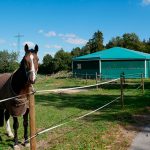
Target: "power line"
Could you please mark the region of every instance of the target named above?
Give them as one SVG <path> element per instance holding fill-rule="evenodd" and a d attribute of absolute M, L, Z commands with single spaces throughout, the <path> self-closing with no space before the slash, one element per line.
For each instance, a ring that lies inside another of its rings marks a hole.
<path fill-rule="evenodd" d="M 17 43 L 18 41 L 17 45 L 18 47 L 18 51 L 20 51 L 20 41 L 21 37 L 24 37 L 24 35 L 21 35 L 19 32 L 16 36 L 15 34 L 15 38 L 17 38 Z"/>

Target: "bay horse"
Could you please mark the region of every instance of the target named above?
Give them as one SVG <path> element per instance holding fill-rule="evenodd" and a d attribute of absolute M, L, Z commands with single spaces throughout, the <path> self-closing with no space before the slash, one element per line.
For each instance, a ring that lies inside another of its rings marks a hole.
<path fill-rule="evenodd" d="M 6 101 L 0 102 L 0 127 L 4 125 L 4 119 L 6 122 L 6 128 L 8 136 L 14 137 L 14 148 L 15 150 L 19 150 L 20 149 L 18 143 L 18 136 L 17 131 L 19 127 L 19 123 L 17 117 L 23 115 L 24 136 L 24 140 L 25 140 L 24 144 L 25 146 L 29 145 L 28 140 L 27 142 L 28 136 L 28 120 L 29 108 L 28 97 L 27 93 L 32 92 L 32 84 L 34 84 L 36 80 L 36 77 L 38 69 L 38 60 L 39 60 L 37 55 L 38 49 L 38 45 L 35 45 L 34 49 L 29 49 L 28 45 L 27 44 L 24 46 L 25 54 L 21 61 L 20 66 L 14 73 L 5 73 L 1 75 L 0 76 L 0 101 L 3 99 L 6 99 L 10 97 L 14 97 L 19 96 L 16 98 L 14 98 Z M 9 119 L 10 115 L 13 117 L 13 122 L 14 136 L 13 134 L 10 127 Z"/>

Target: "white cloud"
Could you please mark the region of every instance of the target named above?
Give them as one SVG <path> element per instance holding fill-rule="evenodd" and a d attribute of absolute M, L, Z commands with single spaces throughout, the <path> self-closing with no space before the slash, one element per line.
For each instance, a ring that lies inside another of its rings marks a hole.
<path fill-rule="evenodd" d="M 17 43 L 13 42 L 14 43 L 10 44 L 10 46 L 17 47 Z"/>
<path fill-rule="evenodd" d="M 46 33 L 45 32 L 45 36 L 50 37 L 55 37 L 57 35 L 55 31 L 50 31 Z"/>
<path fill-rule="evenodd" d="M 0 44 L 3 44 L 7 42 L 3 39 L 0 39 Z"/>
<path fill-rule="evenodd" d="M 73 38 L 78 37 L 76 35 L 71 33 L 72 34 L 68 33 L 70 34 L 60 34 L 57 36 L 64 38 Z"/>
<path fill-rule="evenodd" d="M 45 33 L 43 29 L 41 29 L 37 32 L 40 33 L 45 36 L 50 37 L 58 37 L 65 41 L 66 42 L 71 44 L 82 45 L 87 43 L 87 40 L 81 38 L 76 35 L 77 34 L 71 33 L 64 33 L 66 34 L 62 33 L 57 33 L 54 31 L 50 31 L 46 32 Z M 62 48 L 61 46 L 57 45 L 45 45 L 45 47 L 49 49 L 52 48 L 58 49 Z"/>
<path fill-rule="evenodd" d="M 59 45 L 51 45 L 47 44 L 46 46 L 45 44 L 45 48 L 50 49 L 54 48 L 57 49 L 61 49 L 63 47 Z"/>
<path fill-rule="evenodd" d="M 50 54 L 53 58 L 56 52 L 54 51 L 48 52 L 50 51 L 46 51 L 45 50 L 44 55 Z"/>
<path fill-rule="evenodd" d="M 142 5 L 150 5 L 150 0 L 142 0 Z"/>
<path fill-rule="evenodd" d="M 65 42 L 72 44 L 76 44 L 81 45 L 87 43 L 87 40 L 83 39 L 79 37 L 75 34 L 71 33 L 66 33 L 68 34 L 58 34 L 58 36 L 62 38 Z"/>
<path fill-rule="evenodd" d="M 76 38 L 78 37 L 74 38 L 68 38 L 65 40 L 67 43 L 80 45 L 88 43 L 87 42 L 87 40 L 80 38 Z"/>
<path fill-rule="evenodd" d="M 27 41 L 23 43 L 23 45 L 27 44 L 29 47 L 30 48 L 34 48 L 35 44 L 34 43 L 30 41 Z"/>
<path fill-rule="evenodd" d="M 41 34 L 45 32 L 44 31 L 43 29 L 39 29 L 41 30 L 37 30 L 39 31 L 37 32 Z"/>

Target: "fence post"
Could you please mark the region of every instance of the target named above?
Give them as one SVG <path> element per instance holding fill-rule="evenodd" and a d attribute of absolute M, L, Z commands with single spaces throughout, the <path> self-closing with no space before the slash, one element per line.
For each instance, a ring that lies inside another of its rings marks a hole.
<path fill-rule="evenodd" d="M 34 94 L 31 94 L 28 96 L 29 100 L 29 111 L 30 125 L 30 137 L 32 137 L 36 134 L 36 130 L 35 117 L 35 107 Z M 30 140 L 30 149 L 32 150 L 36 150 L 36 138 L 35 137 L 31 139 Z M 30 92 L 34 90 L 31 86 L 29 89 L 29 93 Z"/>
<path fill-rule="evenodd" d="M 142 72 L 141 76 L 141 80 L 142 90 L 143 95 L 144 93 L 144 76 Z"/>
<path fill-rule="evenodd" d="M 124 92 L 123 89 L 124 91 L 123 86 L 124 78 L 122 74 L 120 76 L 120 81 L 121 95 L 121 107 L 124 108 Z"/>
<path fill-rule="evenodd" d="M 95 76 L 96 80 L 96 84 L 98 83 L 97 78 L 97 71 L 96 73 L 96 78 Z M 98 90 L 98 85 L 96 85 L 96 90 L 97 88 Z"/>

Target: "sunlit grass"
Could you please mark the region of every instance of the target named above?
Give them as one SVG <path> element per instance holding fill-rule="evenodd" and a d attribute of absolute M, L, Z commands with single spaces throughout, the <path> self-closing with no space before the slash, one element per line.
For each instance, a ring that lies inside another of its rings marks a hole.
<path fill-rule="evenodd" d="M 72 121 L 61 127 L 44 134 L 37 137 L 37 143 L 38 149 L 42 150 L 44 149 L 69 150 L 73 149 L 74 150 L 78 149 L 82 150 L 89 149 L 89 150 L 94 149 L 112 149 L 116 150 L 119 146 L 123 149 L 127 149 L 129 145 L 129 141 L 125 138 L 119 137 L 123 140 L 118 144 L 116 144 L 117 136 L 119 135 L 121 136 L 118 129 L 120 125 L 124 127 L 128 125 L 134 125 L 135 123 L 133 118 L 133 114 L 144 113 L 146 106 L 150 106 L 150 97 L 149 86 L 150 80 L 146 80 L 145 91 L 144 96 L 141 89 L 137 89 L 132 86 L 126 86 L 124 99 L 125 106 L 122 110 L 120 101 L 115 102 L 101 111 L 96 112 L 84 118 L 77 121 Z M 36 121 L 37 131 L 40 131 L 46 128 L 62 123 L 67 122 L 82 115 L 100 107 L 114 99 L 120 95 L 120 84 L 116 85 L 106 85 L 102 86 L 97 90 L 96 88 L 90 89 L 86 91 L 72 94 L 64 94 L 66 93 L 59 94 L 55 93 L 42 94 L 38 94 L 35 96 L 36 110 Z M 40 76 L 35 86 L 35 90 L 48 89 L 63 88 L 68 87 L 81 86 L 89 84 L 95 84 L 95 80 L 90 80 L 86 83 L 85 79 L 61 78 L 50 77 Z M 0 127 L 0 133 L 2 137 L 2 143 L 0 140 L 0 148 L 7 149 L 13 146 L 13 141 L 8 138 L 5 134 L 5 129 Z M 19 136 L 19 140 L 23 139 L 23 135 L 22 118 L 19 119 L 20 127 L 18 132 Z M 140 84 L 140 79 L 133 82 Z"/>

